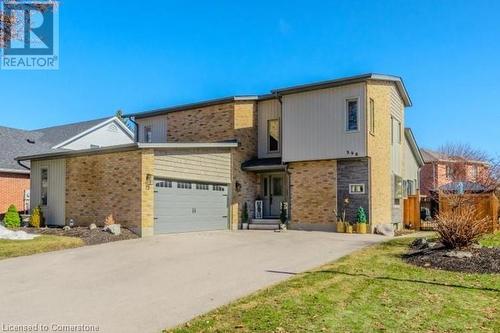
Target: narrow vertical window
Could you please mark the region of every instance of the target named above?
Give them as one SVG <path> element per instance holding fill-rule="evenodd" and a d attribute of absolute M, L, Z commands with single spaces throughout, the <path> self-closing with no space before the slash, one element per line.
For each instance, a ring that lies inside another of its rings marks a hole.
<path fill-rule="evenodd" d="M 41 171 L 41 181 L 40 185 L 41 195 L 40 193 L 41 200 L 41 204 L 42 206 L 46 206 L 48 201 L 48 169 L 46 168 L 42 168 Z"/>
<path fill-rule="evenodd" d="M 347 119 L 346 130 L 349 131 L 356 131 L 359 129 L 358 116 L 358 100 L 356 99 L 349 99 L 351 100 L 347 100 L 346 105 L 347 109 L 346 114 L 347 114 L 346 119 Z"/>
<path fill-rule="evenodd" d="M 370 133 L 373 134 L 375 133 L 375 109 L 374 100 L 370 98 L 369 104 L 370 114 Z"/>
<path fill-rule="evenodd" d="M 277 119 L 271 119 L 273 120 L 268 120 L 268 152 L 277 152 L 279 151 L 280 139 L 280 135 L 279 120 Z"/>
<path fill-rule="evenodd" d="M 153 142 L 152 141 L 152 130 L 151 126 L 144 126 L 144 142 L 149 143 Z"/>

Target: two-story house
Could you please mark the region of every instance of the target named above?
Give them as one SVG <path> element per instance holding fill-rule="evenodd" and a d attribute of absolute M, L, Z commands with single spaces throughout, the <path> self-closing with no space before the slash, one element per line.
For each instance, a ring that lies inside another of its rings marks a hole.
<path fill-rule="evenodd" d="M 134 144 L 76 152 L 50 153 L 19 157 L 35 166 L 47 160 L 57 160 L 64 164 L 65 185 L 52 190 L 64 193 L 62 204 L 65 211 L 56 217 L 53 224 L 63 224 L 71 218 L 78 224 L 101 223 L 110 213 L 122 224 L 143 235 L 158 233 L 238 228 L 245 208 L 255 223 L 279 217 L 281 204 L 286 203 L 290 228 L 314 230 L 335 230 L 336 214 L 345 211 L 348 220 L 354 221 L 357 208 L 362 207 L 366 210 L 370 225 L 391 223 L 401 225 L 403 214 L 402 207 L 404 195 L 418 192 L 419 172 L 422 161 L 418 147 L 410 130 L 405 128 L 405 108 L 412 105 L 401 78 L 387 75 L 368 74 L 276 90 L 267 95 L 237 96 L 127 115 L 137 124 L 138 142 Z M 39 185 L 33 184 L 32 191 L 36 191 Z"/>

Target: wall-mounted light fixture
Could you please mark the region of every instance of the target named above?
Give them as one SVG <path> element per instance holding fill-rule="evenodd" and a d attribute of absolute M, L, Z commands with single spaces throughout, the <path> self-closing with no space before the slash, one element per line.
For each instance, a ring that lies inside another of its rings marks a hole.
<path fill-rule="evenodd" d="M 240 184 L 237 180 L 235 183 L 235 188 L 236 192 L 240 192 L 241 190 L 241 182 Z"/>
<path fill-rule="evenodd" d="M 148 189 L 153 185 L 153 178 L 154 178 L 152 174 L 147 174 L 146 177 L 146 185 Z"/>

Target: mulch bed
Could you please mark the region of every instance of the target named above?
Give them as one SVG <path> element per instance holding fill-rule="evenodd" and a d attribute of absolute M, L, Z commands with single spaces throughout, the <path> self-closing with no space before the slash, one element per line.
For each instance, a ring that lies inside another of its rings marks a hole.
<path fill-rule="evenodd" d="M 116 241 L 138 238 L 138 236 L 129 230 L 121 226 L 121 235 L 114 235 L 106 231 L 102 231 L 102 228 L 99 228 L 91 230 L 87 227 L 74 227 L 66 231 L 61 228 L 40 228 L 40 229 L 29 227 L 19 228 L 29 233 L 43 234 L 46 235 L 52 235 L 72 237 L 77 237 L 82 239 L 86 245 L 92 245 L 106 243 Z"/>
<path fill-rule="evenodd" d="M 472 254 L 471 257 L 460 258 L 446 256 L 451 251 L 446 249 L 427 250 L 420 253 L 410 250 L 409 253 L 403 256 L 404 260 L 409 263 L 421 267 L 438 269 L 461 272 L 474 273 L 500 273 L 500 248 L 470 248 L 461 250 Z"/>

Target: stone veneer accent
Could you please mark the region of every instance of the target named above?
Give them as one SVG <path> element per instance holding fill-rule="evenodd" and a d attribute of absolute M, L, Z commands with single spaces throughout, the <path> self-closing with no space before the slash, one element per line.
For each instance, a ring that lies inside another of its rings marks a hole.
<path fill-rule="evenodd" d="M 77 225 L 87 226 L 92 223 L 102 226 L 107 216 L 112 215 L 116 222 L 143 236 L 143 227 L 146 234 L 149 234 L 148 228 L 153 228 L 153 186 L 146 186 L 147 173 L 152 174 L 154 159 L 153 151 L 147 150 L 134 150 L 130 151 L 105 153 L 81 156 L 66 157 L 66 220 L 74 219 Z"/>
<path fill-rule="evenodd" d="M 337 160 L 337 179 L 338 197 L 337 204 L 339 208 L 339 215 L 342 211 L 344 206 L 344 199 L 349 197 L 349 204 L 345 207 L 346 215 L 346 220 L 350 222 L 355 222 L 357 217 L 357 211 L 359 207 L 364 207 L 369 223 L 370 221 L 369 210 L 369 195 L 370 191 L 369 184 L 369 166 L 368 159 L 350 159 L 348 160 Z M 349 194 L 349 184 L 365 184 L 365 194 Z"/>
<path fill-rule="evenodd" d="M 242 162 L 257 157 L 257 118 L 256 105 L 254 101 L 238 101 L 196 109 L 167 113 L 167 142 L 213 142 L 238 139 L 240 146 L 231 150 L 231 214 L 231 229 L 237 229 L 240 221 L 242 207 L 247 201 L 249 216 L 253 216 L 253 203 L 258 192 L 259 183 L 257 174 L 240 170 Z M 235 189 L 238 183 L 240 190 Z"/>
<path fill-rule="evenodd" d="M 315 229 L 334 230 L 336 220 L 335 211 L 337 207 L 337 161 L 333 160 L 325 160 L 321 161 L 294 162 L 289 164 L 288 168 L 290 175 L 291 228 L 308 229 Z"/>

